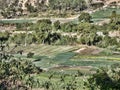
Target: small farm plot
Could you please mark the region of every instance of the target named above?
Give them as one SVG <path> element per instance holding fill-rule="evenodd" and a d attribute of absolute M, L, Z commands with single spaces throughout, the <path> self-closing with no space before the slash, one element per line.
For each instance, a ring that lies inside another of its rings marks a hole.
<path fill-rule="evenodd" d="M 40 56 L 54 57 L 59 54 L 62 53 L 72 51 L 79 48 L 80 47 L 70 46 L 59 46 L 45 45 L 33 45 L 29 46 L 26 46 L 28 47 L 22 46 L 21 46 L 17 48 L 16 47 L 16 51 L 18 51 L 22 49 L 23 51 L 24 49 L 24 53 L 23 54 L 25 55 L 30 52 L 33 52 L 35 55 Z"/>
<path fill-rule="evenodd" d="M 120 63 L 120 56 L 118 55 L 100 55 L 102 54 L 98 55 L 81 55 L 74 52 L 72 51 L 74 51 L 80 48 L 81 47 L 69 46 L 59 46 L 43 45 L 31 45 L 33 46 L 26 47 L 22 46 L 24 47 L 18 47 L 17 50 L 19 50 L 23 49 L 24 51 L 23 56 L 20 57 L 26 58 L 24 57 L 30 52 L 34 53 L 35 54 L 32 58 L 28 58 L 29 60 L 33 60 L 33 63 L 39 67 L 44 68 L 42 69 L 49 70 L 55 72 L 61 72 L 59 73 L 64 72 L 73 73 L 78 71 L 79 70 L 84 73 L 90 73 L 93 71 L 90 71 L 99 67 L 107 67 L 114 64 L 119 63 Z"/>
<path fill-rule="evenodd" d="M 106 21 L 104 20 L 109 21 L 106 19 L 109 19 L 111 15 L 112 11 L 116 11 L 117 14 L 120 14 L 120 8 L 109 8 L 111 7 L 108 8 L 99 10 L 91 14 L 92 18 L 92 21 L 95 22 Z"/>
<path fill-rule="evenodd" d="M 65 52 L 63 53 L 57 54 L 57 55 L 51 58 L 45 58 L 40 61 L 34 63 L 36 64 L 36 65 L 41 67 L 44 68 L 50 68 L 59 66 L 61 63 L 71 60 L 69 59 L 71 58 L 76 54 L 72 52 Z"/>
<path fill-rule="evenodd" d="M 111 7 L 108 8 L 99 10 L 93 13 L 92 14 L 93 19 L 100 19 L 109 18 L 112 12 L 112 11 L 116 11 L 117 14 L 120 14 L 120 8 L 109 8 Z"/>

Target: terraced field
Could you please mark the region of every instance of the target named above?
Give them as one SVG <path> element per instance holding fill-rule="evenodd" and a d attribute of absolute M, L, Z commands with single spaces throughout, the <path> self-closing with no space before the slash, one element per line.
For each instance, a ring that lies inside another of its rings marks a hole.
<path fill-rule="evenodd" d="M 38 76 L 36 77 L 40 79 L 40 83 L 41 87 L 44 83 L 51 81 L 52 83 L 52 88 L 54 85 L 55 90 L 63 90 L 65 89 L 61 89 L 61 87 L 72 81 L 76 81 L 78 86 L 76 90 L 87 90 L 89 89 L 84 89 L 84 79 L 85 81 L 87 77 L 92 74 L 96 72 L 94 71 L 100 67 L 108 67 L 113 64 L 116 65 L 119 63 L 120 63 L 120 57 L 119 55 L 105 54 L 106 53 L 108 53 L 109 52 L 105 50 L 104 53 L 104 54 L 95 55 L 84 55 L 73 52 L 81 48 L 86 47 L 84 46 L 60 46 L 42 45 L 31 45 L 31 46 L 24 47 L 26 46 L 21 46 L 16 48 L 16 51 L 23 50 L 24 50 L 23 55 L 14 55 L 17 57 L 25 58 L 29 60 L 32 60 L 35 65 L 43 69 L 45 71 Z M 26 56 L 28 52 L 32 52 L 36 54 L 31 58 L 27 58 Z M 79 74 L 79 72 L 83 74 L 83 76 L 78 76 L 80 77 L 73 78 L 74 76 Z M 65 83 L 61 82 L 61 76 L 65 76 L 64 81 L 65 79 Z M 49 79 L 50 76 L 52 76 L 52 79 Z"/>
<path fill-rule="evenodd" d="M 21 46 L 17 48 L 17 52 L 19 50 L 24 50 L 24 54 L 28 54 L 26 53 L 31 52 L 35 53 L 35 55 L 40 56 L 44 56 L 53 57 L 60 53 L 62 53 L 72 51 L 77 49 L 80 47 L 72 46 L 59 46 L 45 45 L 30 45 L 32 46 L 24 47 L 26 46 Z"/>
<path fill-rule="evenodd" d="M 118 55 L 107 55 L 107 56 L 103 54 L 99 55 L 81 55 L 74 52 L 72 52 L 83 47 L 85 46 L 59 46 L 43 45 L 36 45 L 38 46 L 31 45 L 33 46 L 26 47 L 22 46 L 24 47 L 18 47 L 17 50 L 22 50 L 20 49 L 24 50 L 23 56 L 20 57 L 26 57 L 27 53 L 32 52 L 36 54 L 32 57 L 34 58 L 28 58 L 32 60 L 33 60 L 36 65 L 44 69 L 58 72 L 64 71 L 65 73 L 69 72 L 69 73 L 71 72 L 72 73 L 76 71 L 80 70 L 84 72 L 88 71 L 88 73 L 90 73 L 89 70 L 98 68 L 99 67 L 108 67 L 108 66 L 113 64 L 120 63 L 120 56 Z"/>

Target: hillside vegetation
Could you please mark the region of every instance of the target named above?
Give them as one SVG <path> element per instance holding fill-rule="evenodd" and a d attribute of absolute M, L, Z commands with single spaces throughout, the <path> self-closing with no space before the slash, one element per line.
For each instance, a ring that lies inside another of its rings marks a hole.
<path fill-rule="evenodd" d="M 46 16 L 50 17 L 53 16 L 66 17 L 79 13 L 81 12 L 79 11 L 82 11 L 92 9 L 93 12 L 95 8 L 96 9 L 97 9 L 108 6 L 118 6 L 119 8 L 119 1 L 117 0 L 111 0 L 107 1 L 103 0 L 104 1 L 98 0 L 99 1 L 95 0 L 73 0 L 75 1 L 71 0 L 59 0 L 61 1 L 57 0 L 11 0 L 13 1 L 7 0 L 1 0 L 0 2 L 1 2 L 0 8 L 1 16 L 2 14 L 3 18 L 5 18 L 26 17 L 24 16 L 29 17 L 27 16 L 32 17 Z"/>
<path fill-rule="evenodd" d="M 120 11 L 119 0 L 0 0 L 0 11 L 1 15 L 0 24 L 0 90 L 120 90 Z"/>

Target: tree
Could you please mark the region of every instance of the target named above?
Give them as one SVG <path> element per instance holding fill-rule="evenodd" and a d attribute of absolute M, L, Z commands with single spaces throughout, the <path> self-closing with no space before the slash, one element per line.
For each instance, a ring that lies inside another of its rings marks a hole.
<path fill-rule="evenodd" d="M 51 0 L 49 5 L 52 10 L 60 10 L 60 11 L 65 9 L 66 10 L 71 10 L 69 9 L 73 10 L 77 10 L 78 11 L 83 10 L 87 8 L 86 3 L 84 0 Z"/>
<path fill-rule="evenodd" d="M 77 24 L 71 23 L 73 22 L 69 22 L 67 23 L 61 24 L 61 30 L 64 32 L 76 32 L 77 30 Z"/>
<path fill-rule="evenodd" d="M 19 9 L 19 1 L 17 0 L 13 0 L 13 2 L 9 1 L 10 0 L 5 0 L 4 4 L 5 3 L 6 4 L 4 9 L 3 7 L 1 14 L 2 14 L 4 18 L 12 18 L 16 16 L 17 15 L 17 11 L 19 11 L 18 7 Z M 3 3 L 2 7 L 4 5 Z"/>
<path fill-rule="evenodd" d="M 56 30 L 60 29 L 60 21 L 58 20 L 54 22 L 54 26 Z"/>
<path fill-rule="evenodd" d="M 114 22 L 116 22 L 117 18 L 117 14 L 116 11 L 112 11 L 111 15 L 110 18 L 111 16 L 111 21 Z"/>
<path fill-rule="evenodd" d="M 82 22 L 90 22 L 92 17 L 91 17 L 89 13 L 83 13 L 85 12 L 81 13 L 81 15 L 79 17 L 79 21 Z"/>
<path fill-rule="evenodd" d="M 60 34 L 56 33 L 49 33 L 46 38 L 45 37 L 44 43 L 48 43 L 50 45 L 52 43 L 54 43 L 61 38 Z"/>
<path fill-rule="evenodd" d="M 33 79 L 35 79 L 35 77 L 29 75 L 33 74 L 36 75 L 34 74 L 38 74 L 43 71 L 42 70 L 42 69 L 39 68 L 35 66 L 32 62 L 25 60 L 23 60 L 16 58 L 12 55 L 12 51 L 10 50 L 11 51 L 6 50 L 7 45 L 6 44 L 6 43 L 8 39 L 9 38 L 2 35 L 0 35 L 0 40 L 1 44 L 0 49 L 0 90 L 18 90 L 20 89 L 25 90 L 29 89 L 33 87 L 33 85 L 37 84 L 37 81 Z M 16 46 L 16 44 L 14 48 L 18 47 Z M 26 82 L 29 80 L 29 83 Z"/>
<path fill-rule="evenodd" d="M 97 27 L 94 25 L 89 24 L 91 23 L 85 22 L 81 22 L 83 23 L 79 23 L 78 27 L 77 25 L 77 30 L 80 35 L 79 39 L 78 37 L 78 42 L 82 43 L 80 44 L 93 45 L 98 45 L 98 43 L 102 40 L 100 36 L 97 35 Z"/>
<path fill-rule="evenodd" d="M 120 73 L 119 75 L 120 69 L 120 65 L 119 64 L 115 64 L 110 67 L 108 68 L 101 68 L 96 71 L 96 73 L 89 77 L 85 83 L 85 85 L 88 89 L 89 87 L 89 90 L 119 90 L 120 88 Z"/>
<path fill-rule="evenodd" d="M 37 11 L 35 7 L 30 4 L 29 5 L 28 3 L 24 5 L 26 6 L 28 11 L 31 13 L 36 12 Z"/>
<path fill-rule="evenodd" d="M 42 19 L 44 20 L 40 20 L 36 23 L 38 24 L 32 25 L 32 28 L 30 29 L 35 30 L 37 41 L 40 43 L 46 44 L 50 44 L 53 43 L 59 39 L 60 39 L 60 34 L 52 32 L 52 22 L 48 19 Z"/>

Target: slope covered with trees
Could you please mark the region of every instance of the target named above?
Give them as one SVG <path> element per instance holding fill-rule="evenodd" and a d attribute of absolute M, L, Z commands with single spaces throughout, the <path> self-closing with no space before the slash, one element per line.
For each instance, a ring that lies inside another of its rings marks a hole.
<path fill-rule="evenodd" d="M 20 0 L 0 0 L 0 4 L 1 13 L 4 18 L 12 18 L 10 19 L 2 19 L 0 22 L 0 84 L 0 90 L 32 90 L 36 89 L 43 90 L 120 90 L 120 28 L 120 17 L 119 8 L 115 3 L 109 4 L 113 7 L 105 8 L 104 6 L 106 0 L 99 1 L 93 0 L 24 0 L 26 1 Z M 99 23 L 98 25 L 95 21 L 95 19 L 99 20 L 101 19 L 104 21 Z M 77 16 L 69 18 L 64 18 L 70 15 L 77 15 Z M 50 18 L 51 16 L 56 17 L 65 17 L 63 18 Z M 39 15 L 44 16 L 46 18 L 39 18 Z M 21 19 L 12 19 L 14 18 L 23 18 Z M 92 10 L 90 13 L 87 9 Z M 107 20 L 109 22 L 103 22 Z"/>

